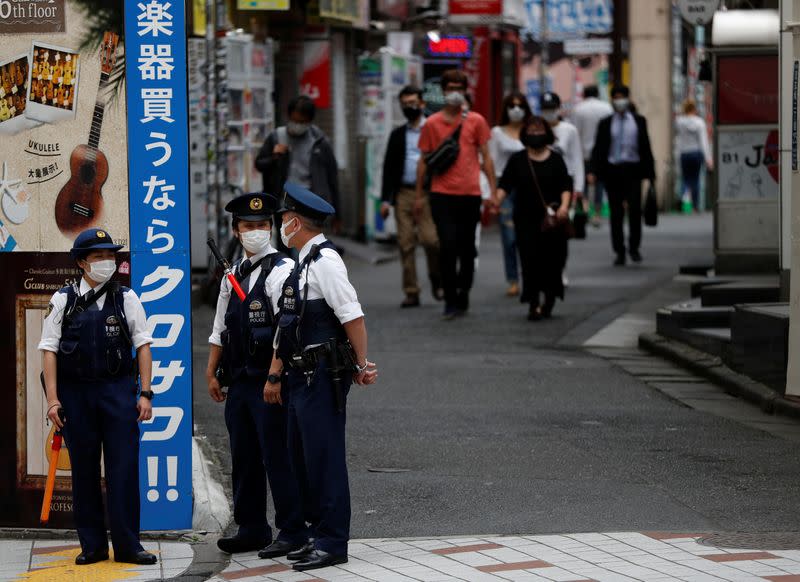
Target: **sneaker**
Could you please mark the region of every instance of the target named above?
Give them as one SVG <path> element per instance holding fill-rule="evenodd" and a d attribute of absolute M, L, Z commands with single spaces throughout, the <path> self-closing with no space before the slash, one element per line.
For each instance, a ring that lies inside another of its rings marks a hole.
<path fill-rule="evenodd" d="M 419 295 L 413 294 L 408 294 L 401 304 L 401 308 L 409 308 L 416 307 L 420 306 L 420 302 Z"/>
<path fill-rule="evenodd" d="M 442 316 L 442 320 L 449 321 L 454 319 L 463 313 L 462 311 L 457 308 L 453 306 L 446 306 Z"/>
<path fill-rule="evenodd" d="M 520 288 L 518 283 L 516 282 L 512 282 L 509 286 L 505 294 L 509 297 L 513 297 L 518 296 L 520 292 Z"/>

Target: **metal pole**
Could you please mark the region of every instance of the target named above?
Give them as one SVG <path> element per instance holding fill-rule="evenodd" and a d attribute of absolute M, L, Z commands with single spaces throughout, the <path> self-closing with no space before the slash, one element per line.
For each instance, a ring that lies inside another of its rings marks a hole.
<path fill-rule="evenodd" d="M 540 61 L 540 69 L 539 73 L 540 81 L 540 94 L 544 93 L 546 89 L 546 80 L 547 70 L 549 63 L 549 47 L 548 24 L 547 0 L 541 0 L 541 27 L 540 44 L 541 48 Z"/>

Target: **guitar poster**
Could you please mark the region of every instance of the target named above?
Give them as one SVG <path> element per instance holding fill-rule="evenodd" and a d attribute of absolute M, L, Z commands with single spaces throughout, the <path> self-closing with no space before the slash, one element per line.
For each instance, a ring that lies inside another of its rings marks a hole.
<path fill-rule="evenodd" d="M 80 54 L 67 48 L 40 42 L 33 42 L 31 49 L 31 64 L 28 85 L 28 107 L 25 114 L 27 118 L 44 122 L 55 122 L 62 119 L 74 119 L 79 77 Z"/>
<path fill-rule="evenodd" d="M 0 134 L 11 135 L 41 125 L 41 122 L 28 118 L 25 114 L 28 101 L 29 69 L 29 54 L 23 54 L 12 57 L 8 60 L 0 62 Z"/>

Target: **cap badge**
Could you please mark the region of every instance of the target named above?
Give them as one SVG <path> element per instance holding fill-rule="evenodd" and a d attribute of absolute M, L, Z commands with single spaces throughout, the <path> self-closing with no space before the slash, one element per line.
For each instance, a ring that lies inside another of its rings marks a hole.
<path fill-rule="evenodd" d="M 255 198 L 255 197 L 250 200 L 250 201 L 249 205 L 252 210 L 261 210 L 263 206 L 263 201 L 259 198 Z"/>
<path fill-rule="evenodd" d="M 104 238 L 106 237 L 106 233 L 103 231 L 97 231 L 96 236 L 99 238 Z"/>

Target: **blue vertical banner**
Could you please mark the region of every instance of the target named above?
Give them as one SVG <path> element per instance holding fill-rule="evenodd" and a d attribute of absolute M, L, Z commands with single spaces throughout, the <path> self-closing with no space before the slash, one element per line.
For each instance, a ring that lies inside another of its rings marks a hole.
<path fill-rule="evenodd" d="M 125 2 L 125 37 L 130 217 L 131 281 L 144 306 L 153 338 L 153 419 L 141 425 L 140 480 L 141 502 L 141 527 L 145 530 L 190 529 L 192 520 L 191 309 L 190 232 L 190 202 L 187 163 L 188 159 L 187 72 L 185 2 L 177 0 L 130 0 Z"/>

